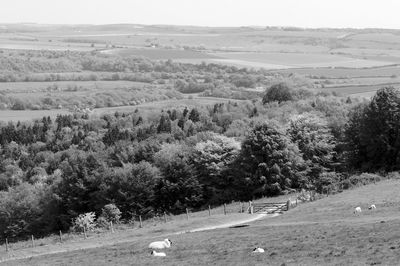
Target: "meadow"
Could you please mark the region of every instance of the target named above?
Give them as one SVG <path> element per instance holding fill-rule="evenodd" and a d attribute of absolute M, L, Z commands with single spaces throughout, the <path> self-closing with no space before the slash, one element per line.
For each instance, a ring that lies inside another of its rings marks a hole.
<path fill-rule="evenodd" d="M 147 113 L 154 113 L 154 111 L 160 111 L 164 109 L 166 110 L 176 108 L 178 109 L 187 107 L 189 108 L 205 106 L 210 106 L 217 103 L 238 102 L 242 100 L 237 100 L 227 99 L 212 97 L 204 97 L 199 96 L 195 97 L 189 97 L 182 99 L 172 99 L 154 102 L 143 103 L 138 105 L 132 106 L 125 106 L 113 107 L 99 108 L 93 109 L 92 114 L 102 115 L 110 113 L 121 112 L 132 112 L 137 109 L 146 116 Z"/>
<path fill-rule="evenodd" d="M 278 70 L 272 71 L 278 73 L 287 73 L 285 74 L 295 73 L 307 76 L 313 78 L 324 78 L 336 79 L 357 78 L 380 77 L 388 77 L 395 76 L 400 74 L 400 67 L 396 65 L 395 66 L 391 66 L 371 68 L 299 68 L 288 70 Z"/>
<path fill-rule="evenodd" d="M 36 93 L 41 92 L 64 91 L 75 91 L 80 89 L 85 90 L 90 90 L 99 89 L 110 90 L 118 88 L 142 87 L 149 84 L 139 82 L 118 80 L 116 81 L 109 81 L 99 80 L 97 81 L 59 81 L 37 82 L 10 82 L 0 83 L 0 92 L 11 93 Z"/>
<path fill-rule="evenodd" d="M 109 54 L 114 54 L 122 56 L 132 56 L 145 57 L 154 60 L 166 60 L 170 59 L 174 60 L 185 59 L 197 59 L 202 60 L 216 58 L 218 57 L 211 54 L 187 50 L 167 49 L 150 48 L 144 49 L 136 49 L 130 48 L 132 49 L 120 49 L 108 50 L 102 51 Z"/>
<path fill-rule="evenodd" d="M 316 68 L 323 67 L 340 67 L 357 68 L 381 66 L 390 64 L 390 62 L 367 60 L 351 58 L 345 56 L 322 53 L 280 53 L 276 52 L 260 53 L 230 52 L 232 53 L 217 53 L 214 55 L 224 58 L 237 61 L 235 62 L 249 62 L 262 63 L 279 66 L 284 66 L 282 68 L 293 68 L 312 67 Z"/>
<path fill-rule="evenodd" d="M 49 117 L 54 118 L 58 116 L 56 115 L 62 115 L 71 114 L 71 112 L 67 110 L 59 109 L 55 109 L 53 110 L 17 110 L 19 111 L 13 110 L 0 110 L 0 121 L 4 123 L 10 122 L 23 121 L 25 122 L 34 120 L 41 119 L 44 117 L 51 116 Z"/>
<path fill-rule="evenodd" d="M 398 208 L 400 183 L 399 179 L 387 180 L 350 190 L 309 203 L 301 204 L 296 208 L 280 216 L 262 219 L 251 223 L 246 227 L 219 229 L 208 231 L 175 235 L 173 227 L 168 227 L 164 230 L 146 233 L 132 238 L 123 243 L 108 246 L 91 248 L 50 255 L 45 255 L 17 261 L 8 261 L 7 265 L 148 265 L 153 265 L 161 262 L 164 265 L 315 265 L 374 265 L 378 264 L 389 265 L 396 265 L 400 258 L 400 244 L 398 240 L 400 233 Z M 174 241 L 171 249 L 166 250 L 167 257 L 163 258 L 152 257 L 147 247 L 149 242 L 167 237 Z M 262 254 L 251 254 L 252 249 L 257 246 L 264 248 L 266 252 Z M 360 206 L 364 210 L 359 216 L 352 213 L 356 206 Z M 372 203 L 377 206 L 377 210 L 369 212 L 368 207 Z"/>
<path fill-rule="evenodd" d="M 220 103 L 235 102 L 241 100 L 237 100 L 209 97 L 202 97 L 194 97 L 182 99 L 177 99 L 161 100 L 154 102 L 150 102 L 134 105 L 130 105 L 111 107 L 95 108 L 88 112 L 89 116 L 99 116 L 107 114 L 112 114 L 116 112 L 124 113 L 125 112 L 134 112 L 137 108 L 145 117 L 149 114 L 154 114 L 155 111 L 160 111 L 166 109 L 190 107 L 198 107 Z M 15 121 L 26 121 L 24 122 L 40 119 L 49 116 L 53 119 L 59 115 L 73 114 L 73 110 L 63 109 L 53 109 L 51 110 L 0 110 L 0 121 L 4 122 Z"/>
<path fill-rule="evenodd" d="M 58 235 L 54 235 L 47 237 L 35 239 L 35 247 L 32 247 L 32 240 L 14 242 L 9 238 L 9 252 L 5 252 L 5 244 L 0 245 L 0 262 L 5 261 L 34 256 L 67 252 L 75 250 L 87 249 L 95 247 L 108 246 L 129 242 L 137 238 L 158 236 L 161 234 L 169 234 L 178 235 L 186 233 L 190 231 L 207 231 L 214 227 L 231 227 L 227 224 L 243 224 L 250 220 L 256 220 L 264 217 L 264 215 L 250 215 L 248 211 L 249 202 L 233 202 L 220 206 L 213 206 L 208 210 L 197 211 L 193 212 L 189 209 L 188 216 L 186 214 L 174 215 L 165 215 L 166 221 L 162 215 L 151 219 L 144 219 L 140 228 L 139 217 L 137 217 L 128 224 L 113 224 L 114 233 L 110 232 L 109 228 L 96 228 L 96 230 L 89 232 L 86 240 L 81 232 L 67 232 L 62 233 L 62 244 Z M 298 194 L 292 194 L 268 198 L 261 198 L 253 201 L 254 203 L 263 202 L 285 202 L 289 199 L 294 200 Z"/>

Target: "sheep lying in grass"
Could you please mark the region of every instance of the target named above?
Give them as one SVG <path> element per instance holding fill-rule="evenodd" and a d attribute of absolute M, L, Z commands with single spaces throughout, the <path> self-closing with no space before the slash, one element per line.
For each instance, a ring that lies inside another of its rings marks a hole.
<path fill-rule="evenodd" d="M 367 209 L 372 210 L 376 209 L 376 208 L 375 204 L 371 204 L 373 205 L 369 205 L 371 206 Z"/>
<path fill-rule="evenodd" d="M 354 214 L 360 214 L 362 212 L 361 207 L 356 207 L 354 210 Z"/>
<path fill-rule="evenodd" d="M 264 253 L 265 252 L 263 248 L 257 247 L 253 249 L 253 253 Z"/>
<path fill-rule="evenodd" d="M 151 253 L 152 256 L 160 257 L 164 257 L 167 255 L 163 252 L 157 252 L 153 250 Z"/>
<path fill-rule="evenodd" d="M 149 244 L 149 248 L 152 249 L 159 249 L 170 248 L 172 244 L 172 242 L 168 239 L 163 240 L 165 241 L 156 241 Z"/>

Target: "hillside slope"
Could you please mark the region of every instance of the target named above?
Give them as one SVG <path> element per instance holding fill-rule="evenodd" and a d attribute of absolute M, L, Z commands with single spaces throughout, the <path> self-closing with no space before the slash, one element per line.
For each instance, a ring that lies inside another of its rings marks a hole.
<path fill-rule="evenodd" d="M 154 265 L 161 259 L 163 265 L 280 265 L 284 263 L 288 265 L 372 265 L 376 264 L 395 265 L 400 261 L 400 180 L 389 180 L 366 186 L 322 199 L 315 202 L 304 204 L 278 217 L 256 221 L 247 227 L 220 229 L 209 231 L 170 236 L 173 243 L 172 248 L 166 251 L 168 257 L 162 258 L 152 257 L 146 245 L 153 239 L 140 240 L 111 246 L 38 257 L 26 260 L 8 262 L 9 265 Z M 262 247 L 267 251 L 262 254 L 251 254 L 252 249 L 257 246 Z M 362 215 L 354 216 L 353 209 L 357 206 L 361 206 L 363 210 Z M 372 203 L 376 204 L 377 210 L 369 212 L 368 207 Z"/>

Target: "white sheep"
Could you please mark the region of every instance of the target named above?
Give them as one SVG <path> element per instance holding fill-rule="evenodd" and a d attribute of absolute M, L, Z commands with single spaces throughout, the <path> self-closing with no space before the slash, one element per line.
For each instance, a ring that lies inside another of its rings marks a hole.
<path fill-rule="evenodd" d="M 158 257 L 164 257 L 167 255 L 163 252 L 158 252 L 153 250 L 151 253 L 151 255 Z"/>
<path fill-rule="evenodd" d="M 149 244 L 149 248 L 152 249 L 159 249 L 170 248 L 172 244 L 172 242 L 168 239 L 163 240 L 165 241 L 156 241 Z"/>
<path fill-rule="evenodd" d="M 265 252 L 263 248 L 257 247 L 253 249 L 253 253 L 264 253 Z"/>
<path fill-rule="evenodd" d="M 354 214 L 358 214 L 362 212 L 362 211 L 361 207 L 356 207 L 354 210 Z"/>
<path fill-rule="evenodd" d="M 369 205 L 371 206 L 367 209 L 372 210 L 376 209 L 376 208 L 375 204 L 371 204 L 373 205 Z"/>

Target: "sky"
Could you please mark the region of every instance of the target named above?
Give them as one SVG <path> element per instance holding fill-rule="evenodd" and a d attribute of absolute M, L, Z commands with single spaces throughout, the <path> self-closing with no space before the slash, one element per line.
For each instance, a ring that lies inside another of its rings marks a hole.
<path fill-rule="evenodd" d="M 0 23 L 25 23 L 58 24 L 108 24 L 121 23 L 144 24 L 193 25 L 206 26 L 291 26 L 317 28 L 325 27 L 342 28 L 391 28 L 400 29 L 400 0 L 1 0 L 0 15 Z"/>

